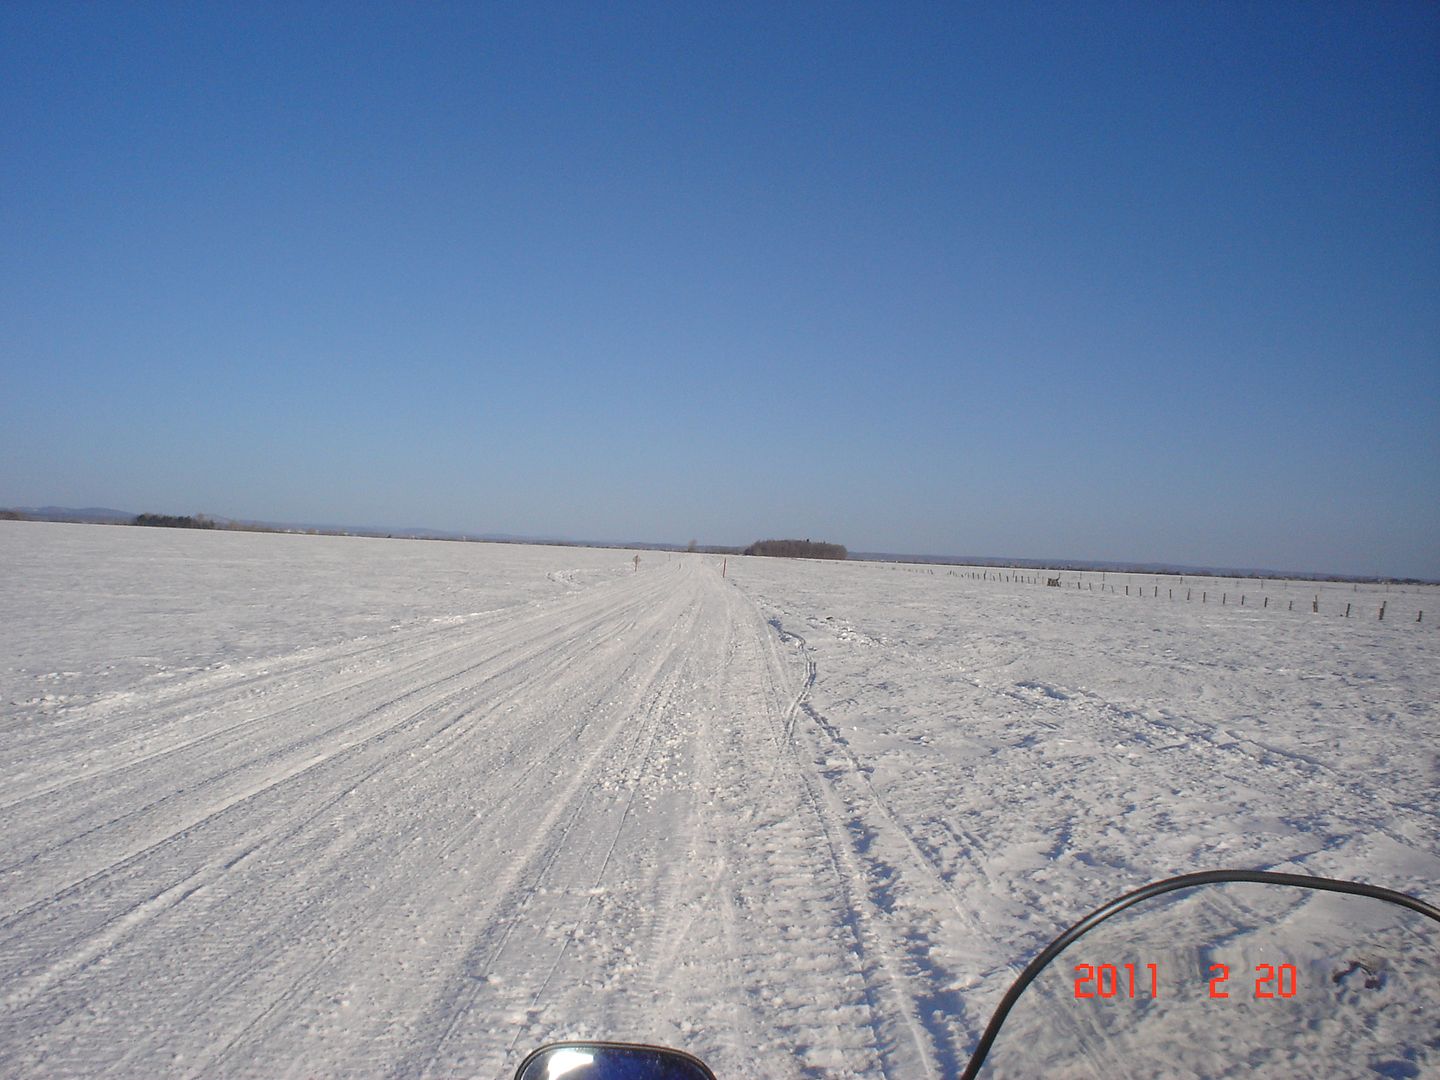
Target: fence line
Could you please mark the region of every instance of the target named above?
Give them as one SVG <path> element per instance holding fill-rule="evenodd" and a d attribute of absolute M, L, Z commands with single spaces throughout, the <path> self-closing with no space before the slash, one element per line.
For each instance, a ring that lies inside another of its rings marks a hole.
<path fill-rule="evenodd" d="M 994 568 L 981 568 L 976 570 L 950 569 L 945 574 L 959 579 L 993 583 L 1016 583 L 1046 587 L 1069 588 L 1062 570 L 1053 576 L 1043 573 L 1030 574 Z M 1121 583 L 1119 587 L 1105 580 L 1109 572 L 1100 573 L 1100 592 L 1119 596 L 1121 587 L 1126 597 L 1159 599 L 1159 584 L 1154 584 L 1147 595 L 1144 585 Z M 1270 579 L 1260 578 L 1257 587 L 1263 592 L 1261 610 L 1269 611 L 1271 595 L 1268 590 L 1274 587 L 1279 580 L 1282 590 L 1291 583 L 1287 579 Z M 1390 583 L 1383 584 L 1387 596 L 1379 596 L 1375 615 L 1376 621 L 1384 622 L 1393 597 Z M 1073 579 L 1076 590 L 1094 593 L 1096 581 L 1085 581 L 1081 573 Z M 1322 615 L 1322 593 L 1314 592 L 1311 599 L 1311 614 Z M 934 575 L 934 569 L 927 567 L 901 567 L 892 565 L 891 569 Z M 1356 600 L 1345 602 L 1342 617 L 1348 619 L 1355 613 Z M 1294 597 L 1275 597 L 1286 600 L 1286 612 L 1294 612 Z M 1248 607 L 1248 593 L 1240 592 L 1238 607 Z M 1193 587 L 1186 587 L 1184 602 L 1194 602 Z M 1176 601 L 1174 584 L 1167 587 L 1167 601 Z M 1417 608 L 1414 623 L 1423 626 L 1423 609 Z M 1222 590 L 1220 604 L 1228 607 L 1228 590 Z M 1208 589 L 1202 589 L 1199 603 L 1208 604 Z M 1358 594 L 1360 582 L 1352 582 L 1352 594 Z M 1410 586 L 1417 592 L 1436 586 Z M 1178 575 L 1178 584 L 1186 585 L 1186 575 Z"/>

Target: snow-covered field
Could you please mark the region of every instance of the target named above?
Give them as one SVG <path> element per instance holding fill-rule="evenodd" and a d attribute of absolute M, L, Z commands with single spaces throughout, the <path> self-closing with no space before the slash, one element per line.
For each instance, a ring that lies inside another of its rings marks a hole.
<path fill-rule="evenodd" d="M 0 1075 L 505 1076 L 527 1049 L 555 1036 L 584 1035 L 677 1044 L 702 1055 L 725 1077 L 950 1075 L 960 1066 L 1013 973 L 1056 931 L 1112 895 L 1159 876 L 1224 866 L 1289 869 L 1369 880 L 1429 898 L 1440 896 L 1440 589 L 1064 573 L 1058 590 L 1041 573 L 744 559 L 692 556 L 620 551 L 0 522 Z"/>

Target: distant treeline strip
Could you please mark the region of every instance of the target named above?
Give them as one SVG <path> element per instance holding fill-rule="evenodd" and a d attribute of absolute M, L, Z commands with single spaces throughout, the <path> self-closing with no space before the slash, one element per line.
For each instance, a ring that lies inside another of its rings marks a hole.
<path fill-rule="evenodd" d="M 180 516 L 143 513 L 134 518 L 132 524 L 140 526 L 200 529 L 215 529 L 217 525 L 215 521 L 202 515 L 191 515 Z"/>
<path fill-rule="evenodd" d="M 846 560 L 848 556 L 847 549 L 842 545 L 816 541 L 791 539 L 777 540 L 756 541 L 744 550 L 744 555 L 839 560 Z"/>

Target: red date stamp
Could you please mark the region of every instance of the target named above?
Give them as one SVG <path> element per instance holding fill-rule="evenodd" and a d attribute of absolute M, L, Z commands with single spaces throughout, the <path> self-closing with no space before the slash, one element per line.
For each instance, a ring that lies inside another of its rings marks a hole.
<path fill-rule="evenodd" d="M 1158 964 L 1117 964 L 1078 964 L 1074 966 L 1074 995 L 1076 999 L 1160 998 L 1160 973 Z M 1260 963 L 1254 967 L 1253 996 L 1257 999 L 1293 998 L 1297 992 L 1298 982 L 1296 965 Z M 1220 962 L 1209 966 L 1208 974 L 1209 998 L 1219 1000 L 1230 998 L 1231 967 Z"/>

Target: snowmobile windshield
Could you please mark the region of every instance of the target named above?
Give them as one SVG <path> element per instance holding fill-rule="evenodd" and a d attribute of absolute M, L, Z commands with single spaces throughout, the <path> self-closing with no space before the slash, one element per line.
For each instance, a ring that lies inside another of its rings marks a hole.
<path fill-rule="evenodd" d="M 1255 873 L 1247 880 L 1199 880 L 1221 875 L 1194 875 L 1149 887 L 1107 906 L 1070 930 L 1027 968 L 987 1033 L 994 1041 L 974 1075 L 987 1078 L 1260 1077 L 1407 1077 L 1440 1076 L 1440 911 L 1405 896 L 1349 883 Z"/>

